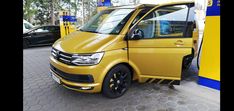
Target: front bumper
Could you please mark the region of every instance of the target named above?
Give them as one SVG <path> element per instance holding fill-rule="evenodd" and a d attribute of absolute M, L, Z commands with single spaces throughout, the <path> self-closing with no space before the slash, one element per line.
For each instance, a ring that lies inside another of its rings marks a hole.
<path fill-rule="evenodd" d="M 86 75 L 78 74 L 70 74 L 62 71 L 56 68 L 52 65 L 50 63 L 50 70 L 54 72 L 55 73 L 57 73 L 55 74 L 62 78 L 68 81 L 79 83 L 94 83 L 93 76 L 91 75 L 84 74 Z"/>
<path fill-rule="evenodd" d="M 97 67 L 99 66 L 70 66 L 62 63 L 56 60 L 52 57 L 50 57 L 50 72 L 58 78 L 59 78 L 60 82 L 61 82 L 60 84 L 69 89 L 74 90 L 81 92 L 88 92 L 93 93 L 100 92 L 101 90 L 102 83 L 99 76 L 102 71 L 101 72 L 100 67 L 97 71 Z"/>

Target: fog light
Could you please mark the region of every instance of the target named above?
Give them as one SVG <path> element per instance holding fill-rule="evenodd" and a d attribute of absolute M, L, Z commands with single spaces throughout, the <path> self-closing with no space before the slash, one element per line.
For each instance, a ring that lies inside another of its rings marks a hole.
<path fill-rule="evenodd" d="M 80 89 L 85 90 L 89 90 L 93 88 L 91 87 L 81 87 Z"/>

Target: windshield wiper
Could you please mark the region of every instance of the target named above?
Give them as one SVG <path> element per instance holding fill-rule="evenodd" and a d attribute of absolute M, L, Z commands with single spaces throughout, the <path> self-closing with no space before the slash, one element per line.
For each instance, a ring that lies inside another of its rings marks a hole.
<path fill-rule="evenodd" d="M 83 31 L 85 30 L 79 29 L 79 31 Z"/>
<path fill-rule="evenodd" d="M 87 32 L 98 33 L 97 31 L 85 31 Z"/>
<path fill-rule="evenodd" d="M 80 31 L 89 32 L 95 33 L 99 33 L 100 32 L 88 30 L 84 30 L 80 29 Z"/>

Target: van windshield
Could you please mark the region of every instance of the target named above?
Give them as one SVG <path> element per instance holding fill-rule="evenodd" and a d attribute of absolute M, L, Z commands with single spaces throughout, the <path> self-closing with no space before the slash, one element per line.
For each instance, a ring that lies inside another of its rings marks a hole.
<path fill-rule="evenodd" d="M 108 34 L 119 34 L 121 30 L 132 14 L 134 10 L 135 9 L 110 9 L 108 10 L 104 10 L 98 13 L 89 20 L 85 25 L 80 28 L 80 31 L 91 32 L 95 33 Z"/>

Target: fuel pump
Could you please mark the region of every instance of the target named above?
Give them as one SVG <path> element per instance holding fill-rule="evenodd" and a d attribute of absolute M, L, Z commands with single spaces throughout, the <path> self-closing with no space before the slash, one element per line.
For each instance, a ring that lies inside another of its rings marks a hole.
<path fill-rule="evenodd" d="M 68 12 L 66 11 L 62 11 L 59 13 L 60 17 L 60 28 L 61 38 L 62 38 L 67 35 L 71 33 L 72 32 L 76 31 L 76 25 L 77 21 L 76 16 L 72 16 L 68 15 Z"/>

